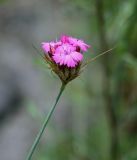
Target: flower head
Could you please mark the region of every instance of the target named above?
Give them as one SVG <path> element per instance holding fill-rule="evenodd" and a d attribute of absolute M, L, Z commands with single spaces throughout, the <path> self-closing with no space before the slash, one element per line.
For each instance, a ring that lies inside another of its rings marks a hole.
<path fill-rule="evenodd" d="M 78 63 L 82 61 L 83 57 L 84 56 L 80 53 L 76 51 L 75 47 L 67 43 L 65 44 L 63 44 L 57 48 L 54 55 L 53 56 L 54 61 L 58 64 L 61 65 L 66 65 L 68 67 L 75 67 Z"/>
<path fill-rule="evenodd" d="M 63 35 L 64 36 L 61 36 L 60 40 L 55 42 L 43 42 L 41 45 L 43 52 L 44 50 L 45 58 L 47 62 L 55 73 L 59 76 L 61 80 L 65 82 L 65 83 L 75 78 L 78 74 L 80 69 L 81 63 L 83 60 L 83 52 L 87 51 L 87 50 L 90 46 L 86 44 L 83 40 L 81 40 L 71 37 Z M 72 73 L 73 70 L 73 75 Z M 72 74 L 69 74 L 70 73 Z"/>

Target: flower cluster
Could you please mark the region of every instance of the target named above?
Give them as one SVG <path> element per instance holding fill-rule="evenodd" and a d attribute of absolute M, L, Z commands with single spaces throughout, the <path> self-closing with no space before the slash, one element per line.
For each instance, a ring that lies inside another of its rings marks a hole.
<path fill-rule="evenodd" d="M 45 58 L 47 62 L 50 66 L 53 71 L 59 76 L 62 81 L 65 81 L 65 83 L 75 78 L 78 74 L 80 69 L 81 63 L 83 60 L 83 52 L 86 52 L 87 50 L 90 46 L 88 45 L 82 40 L 77 39 L 72 37 L 66 36 L 62 36 L 59 41 L 53 42 L 43 42 L 41 47 L 44 52 Z"/>
<path fill-rule="evenodd" d="M 53 42 L 43 42 L 42 44 L 42 48 L 45 53 L 50 55 L 50 57 L 52 57 L 56 64 L 59 64 L 60 66 L 65 65 L 68 67 L 72 67 L 72 68 L 76 66 L 80 62 L 84 59 L 83 58 L 82 52 L 86 52 L 89 47 L 89 45 L 85 44 L 82 40 L 78 40 L 78 39 L 67 36 L 62 36 L 60 40 L 61 41 Z"/>

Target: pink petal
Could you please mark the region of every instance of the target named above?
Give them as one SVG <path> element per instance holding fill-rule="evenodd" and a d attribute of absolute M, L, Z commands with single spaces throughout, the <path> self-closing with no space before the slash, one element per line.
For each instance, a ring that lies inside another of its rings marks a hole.
<path fill-rule="evenodd" d="M 61 59 L 61 58 L 60 54 L 54 54 L 53 58 L 56 63 L 60 63 Z"/>
<path fill-rule="evenodd" d="M 91 47 L 82 41 L 80 39 L 77 44 L 78 44 L 78 45 L 81 49 L 83 51 L 87 51 L 88 47 L 89 48 Z"/>
<path fill-rule="evenodd" d="M 54 61 L 58 64 L 63 65 L 64 64 L 65 56 L 66 55 L 60 54 L 54 54 L 53 57 Z"/>
<path fill-rule="evenodd" d="M 57 48 L 55 51 L 55 54 L 64 54 L 64 50 L 62 46 L 60 46 L 58 47 Z"/>
<path fill-rule="evenodd" d="M 55 48 L 56 48 L 62 45 L 62 42 L 61 41 L 57 41 L 55 44 Z"/>
<path fill-rule="evenodd" d="M 76 44 L 77 43 L 77 39 L 72 37 L 69 37 L 69 43 L 72 44 Z"/>
<path fill-rule="evenodd" d="M 61 37 L 61 42 L 64 43 L 68 43 L 68 40 L 69 36 L 63 35 Z"/>
<path fill-rule="evenodd" d="M 66 55 L 64 63 L 69 67 L 75 67 L 77 63 L 77 62 L 73 60 L 73 59 L 70 55 Z"/>
<path fill-rule="evenodd" d="M 64 64 L 65 56 L 66 55 L 61 55 L 60 63 L 58 64 L 63 65 Z"/>
<path fill-rule="evenodd" d="M 74 60 L 78 62 L 82 61 L 83 57 L 83 55 L 81 53 L 77 52 L 73 52 L 72 51 L 71 56 Z"/>
<path fill-rule="evenodd" d="M 44 42 L 40 45 L 42 45 L 42 48 L 44 52 L 48 53 L 50 50 L 50 43 L 46 43 Z"/>
<path fill-rule="evenodd" d="M 87 50 L 90 46 L 85 43 L 84 42 L 83 40 L 79 40 L 75 38 L 71 37 L 69 37 L 69 43 L 76 47 L 78 46 L 78 48 L 79 46 L 82 51 L 87 51 Z"/>
<path fill-rule="evenodd" d="M 44 52 L 49 53 L 47 52 L 52 52 L 53 54 L 54 50 L 55 52 L 56 46 L 60 45 L 60 42 L 55 42 L 57 43 L 53 42 L 43 42 L 42 44 L 42 48 Z"/>

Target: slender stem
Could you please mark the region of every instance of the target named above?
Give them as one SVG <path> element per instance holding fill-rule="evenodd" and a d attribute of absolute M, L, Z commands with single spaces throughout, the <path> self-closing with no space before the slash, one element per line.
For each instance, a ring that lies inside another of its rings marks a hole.
<path fill-rule="evenodd" d="M 40 130 L 36 137 L 36 138 L 31 148 L 30 149 L 29 153 L 28 154 L 26 160 L 31 160 L 33 154 L 37 146 L 44 131 L 46 127 L 53 112 L 62 94 L 65 88 L 66 84 L 62 84 L 61 88 L 60 89 L 59 93 L 56 99 L 55 103 L 51 109 L 50 110 L 47 116 L 44 121 Z"/>

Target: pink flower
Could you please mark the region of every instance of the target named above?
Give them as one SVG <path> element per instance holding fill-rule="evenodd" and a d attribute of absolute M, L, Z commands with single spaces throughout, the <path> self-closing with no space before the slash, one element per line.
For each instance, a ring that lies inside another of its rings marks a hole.
<path fill-rule="evenodd" d="M 82 61 L 83 57 L 84 56 L 80 53 L 75 51 L 76 48 L 69 44 L 63 44 L 57 48 L 54 55 L 53 56 L 54 61 L 58 64 L 63 65 L 67 65 L 69 67 L 75 67 L 78 63 L 78 62 Z"/>
<path fill-rule="evenodd" d="M 87 51 L 87 50 L 90 46 L 85 43 L 84 42 L 84 41 L 71 37 L 64 35 L 63 35 L 58 42 L 43 42 L 42 44 L 42 48 L 44 52 L 44 53 L 49 54 L 53 61 L 57 64 L 61 66 L 63 65 L 69 67 L 73 68 L 74 67 L 78 65 L 83 59 L 83 53 L 82 55 L 81 51 Z"/>
<path fill-rule="evenodd" d="M 81 71 L 83 58 L 83 54 L 90 46 L 88 45 L 82 40 L 77 39 L 69 36 L 63 35 L 60 39 L 59 41 L 43 42 L 41 45 L 42 50 L 43 50 L 45 55 L 44 58 L 47 63 L 53 72 L 58 75 L 58 76 L 62 82 L 62 83 L 66 85 L 69 82 L 78 77 Z"/>

